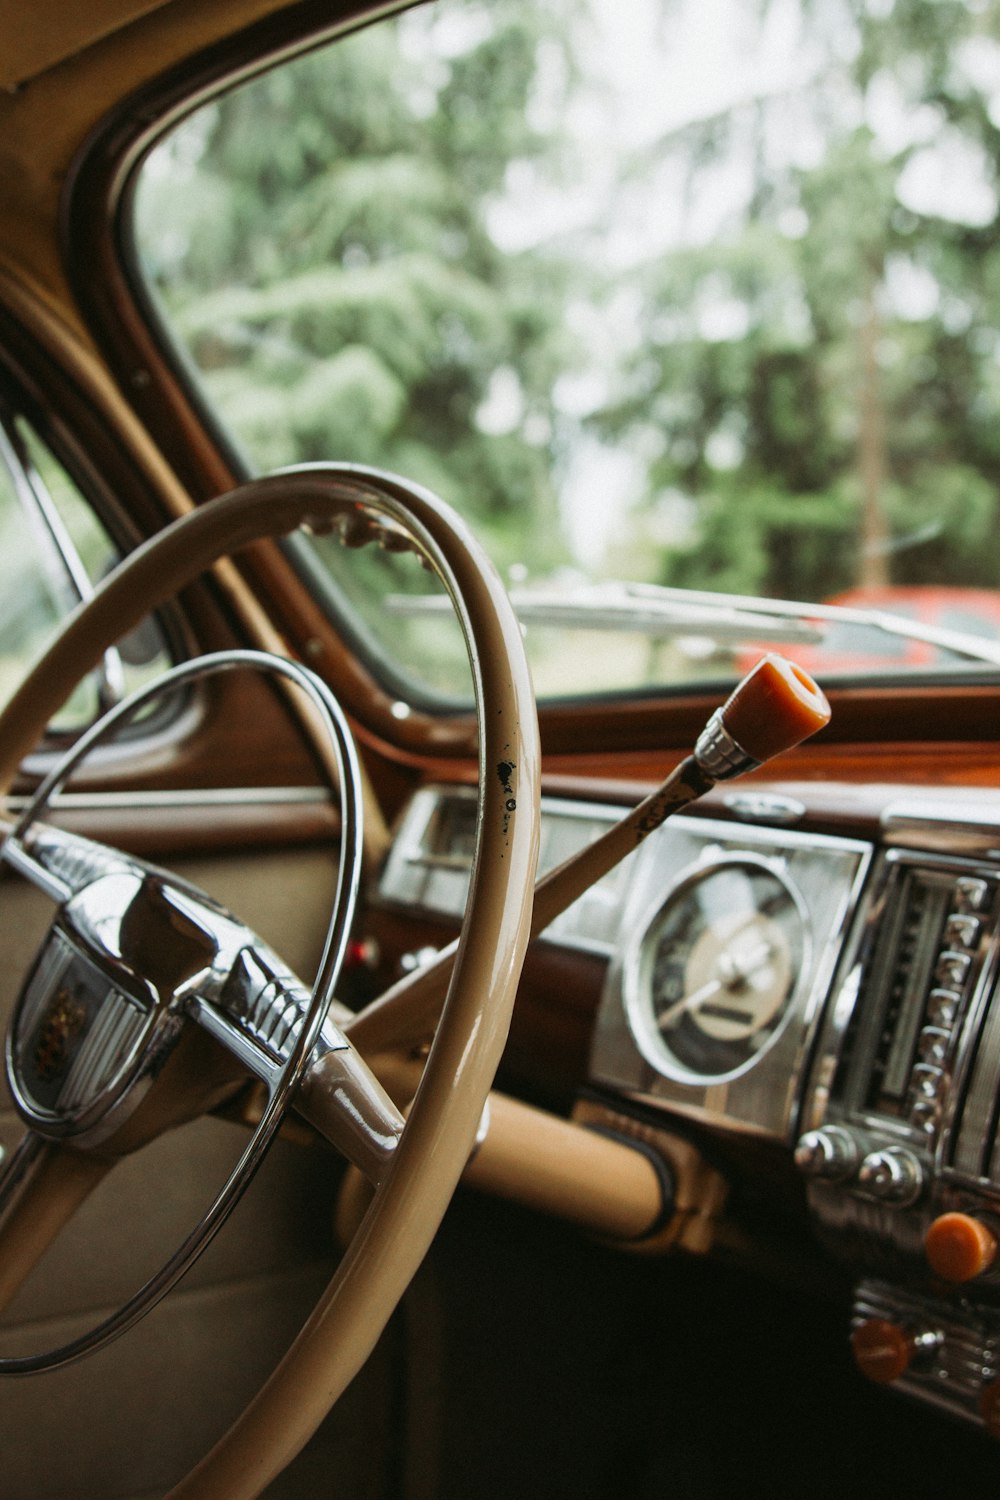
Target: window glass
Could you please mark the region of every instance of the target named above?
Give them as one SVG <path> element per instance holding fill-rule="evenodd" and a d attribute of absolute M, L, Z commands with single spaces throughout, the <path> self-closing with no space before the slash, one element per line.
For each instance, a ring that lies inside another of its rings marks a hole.
<path fill-rule="evenodd" d="M 26 525 L 8 470 L 0 464 L 0 643 L 0 696 L 5 701 L 10 697 L 42 642 L 50 635 L 61 617 L 60 599 L 42 555 Z"/>
<path fill-rule="evenodd" d="M 327 458 L 388 467 L 438 491 L 470 519 L 512 589 L 540 693 L 551 696 L 699 683 L 732 676 L 762 642 L 805 651 L 819 672 L 980 671 L 998 661 L 988 612 L 970 608 L 971 650 L 909 649 L 885 631 L 922 589 L 932 591 L 914 618 L 932 617 L 934 591 L 996 593 L 1000 577 L 1000 281 L 997 277 L 1000 45 L 995 1 L 697 0 L 442 0 L 347 36 L 202 108 L 146 160 L 135 197 L 138 258 L 147 286 L 202 382 L 205 397 L 253 470 Z M 421 571 L 405 559 L 350 553 L 324 542 L 313 578 L 406 693 L 462 691 L 461 654 Z M 825 601 L 878 599 L 880 640 L 824 651 L 825 619 L 764 611 L 767 601 Z M 717 595 L 752 596 L 735 611 Z"/>
<path fill-rule="evenodd" d="M 16 417 L 6 425 L 0 469 L 0 685 L 0 701 L 7 702 L 28 669 L 80 601 L 118 561 L 120 555 L 106 528 L 60 463 L 25 420 Z M 75 732 L 93 721 L 100 710 L 164 670 L 171 660 L 162 631 L 152 618 L 119 643 L 102 670 L 81 681 L 51 726 L 59 732 Z"/>

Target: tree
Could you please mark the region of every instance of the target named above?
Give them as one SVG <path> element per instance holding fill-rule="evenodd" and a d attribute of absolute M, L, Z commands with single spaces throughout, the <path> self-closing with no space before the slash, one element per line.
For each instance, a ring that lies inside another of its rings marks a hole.
<path fill-rule="evenodd" d="M 830 0 L 814 0 L 802 11 L 813 38 L 826 44 L 825 62 L 800 85 L 752 98 L 671 132 L 650 153 L 662 161 L 684 160 L 691 177 L 728 168 L 733 207 L 713 244 L 683 244 L 641 268 L 642 322 L 653 335 L 627 373 L 625 386 L 594 420 L 605 437 L 621 441 L 640 429 L 653 446 L 646 503 L 679 490 L 693 499 L 697 516 L 687 539 L 663 552 L 658 573 L 663 580 L 810 598 L 849 586 L 916 582 L 995 583 L 1000 565 L 996 349 L 1000 340 L 1000 279 L 995 268 L 1000 226 L 997 178 L 1000 144 L 994 103 L 1000 82 L 997 4 L 969 7 L 952 0 L 905 0 L 876 8 Z M 956 203 L 945 190 L 949 163 L 974 184 L 974 196 Z M 814 142 L 811 162 L 797 145 Z"/>
<path fill-rule="evenodd" d="M 140 236 L 150 277 L 218 408 L 261 470 L 298 460 L 347 459 L 397 470 L 434 488 L 472 515 L 502 562 L 557 560 L 564 554 L 553 482 L 556 418 L 551 399 L 556 375 L 572 359 L 561 313 L 566 267 L 544 248 L 513 255 L 500 251 L 488 222 L 512 162 L 557 161 L 558 144 L 532 127 L 532 107 L 543 50 L 566 47 L 552 21 L 530 7 L 502 0 L 480 13 L 471 5 L 462 20 L 420 11 L 394 25 L 378 25 L 267 75 L 198 114 L 147 169 L 139 202 Z M 443 61 L 432 59 L 426 37 L 449 26 Z"/>

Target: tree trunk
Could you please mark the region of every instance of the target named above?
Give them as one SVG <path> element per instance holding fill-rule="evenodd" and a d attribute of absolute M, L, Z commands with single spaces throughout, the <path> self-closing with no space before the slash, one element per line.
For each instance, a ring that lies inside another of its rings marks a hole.
<path fill-rule="evenodd" d="M 862 496 L 862 515 L 859 584 L 868 590 L 883 587 L 889 583 L 889 532 L 882 501 L 887 474 L 886 425 L 878 358 L 880 323 L 877 302 L 878 276 L 871 270 L 867 273 L 860 333 L 861 373 L 859 395 L 858 466 Z"/>

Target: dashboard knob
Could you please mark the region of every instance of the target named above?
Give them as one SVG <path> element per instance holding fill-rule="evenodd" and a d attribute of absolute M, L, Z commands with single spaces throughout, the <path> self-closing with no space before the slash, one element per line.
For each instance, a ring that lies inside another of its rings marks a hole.
<path fill-rule="evenodd" d="M 807 1132 L 798 1140 L 794 1155 L 796 1165 L 805 1176 L 819 1180 L 833 1182 L 843 1181 L 852 1175 L 857 1167 L 859 1154 L 857 1145 L 852 1135 L 840 1126 L 830 1125 Z"/>
<path fill-rule="evenodd" d="M 880 1384 L 889 1384 L 901 1377 L 914 1362 L 929 1361 L 940 1348 L 944 1338 L 938 1329 L 916 1331 L 885 1319 L 871 1318 L 857 1325 L 851 1333 L 851 1347 L 858 1369 L 869 1379 Z"/>
<path fill-rule="evenodd" d="M 948 1212 L 934 1220 L 927 1232 L 924 1244 L 925 1253 L 931 1269 L 945 1281 L 960 1284 L 970 1281 L 983 1274 L 993 1265 L 998 1249 L 997 1236 L 987 1223 L 968 1214 L 960 1212 Z"/>
<path fill-rule="evenodd" d="M 916 1155 L 906 1148 L 892 1146 L 870 1152 L 862 1161 L 857 1173 L 857 1188 L 867 1196 L 887 1204 L 904 1207 L 915 1202 L 923 1189 L 923 1169 Z"/>
<path fill-rule="evenodd" d="M 907 1370 L 913 1359 L 914 1343 L 910 1334 L 899 1325 L 884 1319 L 873 1318 L 859 1324 L 851 1333 L 851 1348 L 859 1370 L 869 1379 L 880 1384 L 888 1384 L 896 1380 Z"/>

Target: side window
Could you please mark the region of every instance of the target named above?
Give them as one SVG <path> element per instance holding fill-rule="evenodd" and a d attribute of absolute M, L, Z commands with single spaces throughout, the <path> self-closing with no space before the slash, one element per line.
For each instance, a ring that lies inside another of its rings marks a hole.
<path fill-rule="evenodd" d="M 25 419 L 0 403 L 0 701 L 7 702 L 28 669 L 70 613 L 118 561 L 120 553 L 108 531 L 72 479 Z M 78 733 L 113 703 L 171 664 L 166 639 L 152 618 L 107 653 L 99 669 L 80 684 L 51 727 L 59 733 Z"/>

